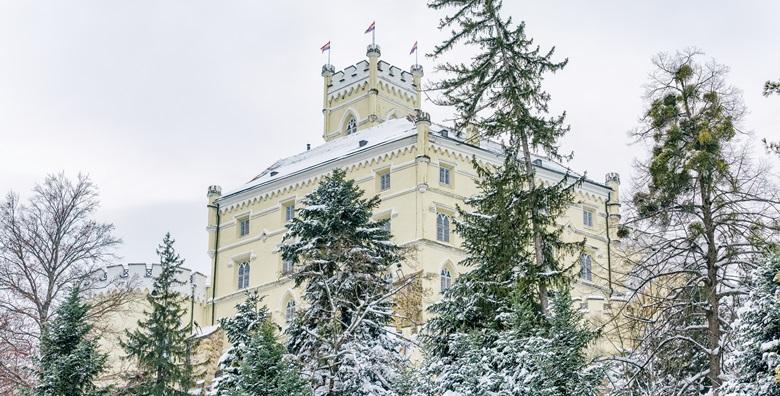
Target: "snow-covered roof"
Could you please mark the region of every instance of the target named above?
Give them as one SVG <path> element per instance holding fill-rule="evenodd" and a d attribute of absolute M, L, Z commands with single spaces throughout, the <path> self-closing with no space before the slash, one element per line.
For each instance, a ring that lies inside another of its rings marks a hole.
<path fill-rule="evenodd" d="M 356 133 L 327 142 L 310 150 L 282 159 L 278 161 L 256 176 L 249 182 L 225 194 L 223 198 L 256 188 L 305 171 L 313 167 L 330 163 L 373 148 L 379 145 L 399 140 L 416 134 L 416 127 L 413 121 L 406 118 L 390 119 L 374 127 L 361 130 Z M 430 133 L 434 139 L 445 139 L 466 145 L 466 135 L 443 125 L 433 124 L 430 129 Z M 568 174 L 574 177 L 580 177 L 578 173 L 563 165 L 543 156 L 533 155 L 534 164 L 538 167 L 562 174 Z M 499 156 L 504 152 L 500 143 L 488 140 L 481 140 L 479 147 L 471 146 L 478 150 L 483 150 Z M 591 184 L 602 186 L 600 184 L 588 179 Z"/>
<path fill-rule="evenodd" d="M 343 158 L 352 154 L 363 151 L 380 144 L 416 134 L 416 127 L 412 122 L 404 118 L 400 118 L 387 121 L 377 126 L 359 131 L 355 133 L 326 143 L 299 154 L 279 160 L 254 178 L 248 183 L 226 194 L 230 195 L 286 177 L 331 160 Z"/>

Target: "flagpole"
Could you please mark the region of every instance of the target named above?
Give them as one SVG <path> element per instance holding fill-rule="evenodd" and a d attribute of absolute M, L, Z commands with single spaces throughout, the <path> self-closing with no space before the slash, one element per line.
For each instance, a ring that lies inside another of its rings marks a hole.
<path fill-rule="evenodd" d="M 328 48 L 328 59 L 327 64 L 330 65 L 331 63 L 331 48 Z"/>
<path fill-rule="evenodd" d="M 418 52 L 419 52 L 417 47 L 415 49 L 415 64 L 419 64 L 418 59 Z M 417 46 L 417 43 L 416 41 L 415 46 Z"/>
<path fill-rule="evenodd" d="M 375 45 L 375 26 L 373 30 L 372 28 L 372 45 Z"/>

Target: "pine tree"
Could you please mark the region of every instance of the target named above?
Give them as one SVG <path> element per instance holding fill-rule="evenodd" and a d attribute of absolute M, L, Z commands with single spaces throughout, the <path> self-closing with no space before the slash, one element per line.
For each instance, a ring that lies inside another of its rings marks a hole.
<path fill-rule="evenodd" d="M 276 336 L 277 326 L 267 319 L 261 322 L 246 346 L 243 359 L 240 366 L 236 392 L 226 394 L 236 396 L 308 396 L 313 395 L 308 384 L 289 355 L 286 355 L 286 348 L 278 340 Z"/>
<path fill-rule="evenodd" d="M 80 288 L 77 286 L 72 288 L 67 298 L 57 310 L 54 318 L 44 328 L 41 340 L 39 383 L 32 394 L 42 396 L 73 396 L 88 395 L 93 396 L 105 394 L 106 390 L 101 390 L 93 382 L 104 368 L 107 356 L 99 352 L 98 339 L 91 336 L 93 327 L 87 320 L 89 306 L 81 301 L 80 294 Z"/>
<path fill-rule="evenodd" d="M 455 8 L 454 12 L 442 20 L 440 28 L 454 28 L 452 36 L 434 50 L 434 56 L 439 57 L 453 49 L 460 42 L 479 50 L 470 65 L 446 63 L 439 67 L 450 76 L 434 86 L 442 93 L 441 104 L 453 106 L 458 110 L 458 127 L 474 127 L 486 136 L 504 141 L 504 160 L 501 166 L 489 167 L 473 162 L 478 175 L 479 194 L 465 201 L 468 209 L 460 208 L 456 229 L 463 237 L 467 257 L 462 263 L 469 268 L 430 310 L 434 315 L 422 333 L 426 356 L 423 366 L 422 383 L 426 394 L 438 395 L 442 393 L 520 395 L 593 394 L 600 381 L 601 369 L 590 367 L 582 351 L 597 335 L 582 326 L 567 297 L 571 266 L 565 263 L 566 258 L 577 257 L 583 244 L 562 242 L 562 228 L 555 222 L 572 203 L 572 191 L 582 180 L 566 174 L 557 184 L 545 185 L 537 182 L 531 152 L 539 149 L 555 160 L 567 159 L 558 153 L 558 139 L 568 131 L 563 116 L 547 116 L 549 96 L 541 87 L 543 75 L 562 69 L 566 63 L 552 61 L 553 51 L 542 53 L 526 35 L 524 23 L 516 24 L 500 15 L 501 1 L 476 1 L 438 0 L 430 3 L 434 9 Z M 558 375 L 551 367 L 566 367 L 566 376 Z M 552 306 L 547 302 L 550 294 L 556 295 Z"/>
<path fill-rule="evenodd" d="M 716 396 L 723 377 L 723 357 L 731 351 L 732 329 L 730 323 L 745 292 L 744 279 L 752 264 L 762 260 L 767 243 L 777 238 L 780 195 L 768 180 L 767 169 L 753 166 L 748 153 L 740 143 L 738 126 L 744 111 L 739 93 L 725 81 L 726 68 L 713 62 L 703 64 L 698 61 L 701 54 L 693 49 L 672 55 L 662 54 L 653 60 L 657 69 L 648 88 L 648 107 L 645 114 L 643 127 L 636 132 L 637 138 L 653 145 L 647 162 L 638 167 L 638 185 L 642 186 L 634 197 L 629 221 L 633 237 L 624 241 L 625 249 L 634 248 L 628 255 L 633 281 L 628 285 L 636 290 L 631 295 L 648 297 L 642 304 L 644 311 L 635 320 L 641 324 L 635 348 L 629 359 L 634 361 L 631 375 L 621 394 L 634 394 L 632 389 L 668 389 L 680 395 L 710 393 Z"/>
<path fill-rule="evenodd" d="M 238 389 L 239 372 L 248 345 L 254 335 L 266 320 L 270 317 L 267 307 L 259 305 L 262 299 L 256 292 L 247 293 L 245 300 L 236 305 L 236 312 L 232 317 L 220 319 L 220 327 L 225 331 L 227 339 L 230 345 L 221 358 L 219 362 L 218 375 L 214 378 L 209 395 L 216 396 L 225 396 Z"/>
<path fill-rule="evenodd" d="M 362 192 L 353 180 L 347 180 L 344 171 L 338 169 L 326 177 L 317 188 L 303 199 L 303 207 L 289 225 L 281 250 L 283 259 L 294 263 L 297 270 L 292 275 L 296 286 L 305 285 L 305 307 L 287 330 L 289 351 L 301 362 L 304 375 L 310 376 L 315 395 L 395 395 L 395 384 L 407 362 L 399 352 L 400 342 L 387 328 L 392 318 L 392 296 L 400 289 L 386 282 L 385 275 L 391 266 L 401 262 L 403 251 L 390 241 L 390 234 L 382 226 L 382 222 L 372 221 L 372 210 L 380 204 L 378 197 L 365 199 Z"/>
<path fill-rule="evenodd" d="M 726 396 L 780 396 L 780 345 L 780 264 L 780 257 L 777 256 L 758 267 L 752 274 L 753 282 L 750 293 L 738 313 L 739 317 L 734 325 L 735 341 L 734 351 L 726 361 L 726 366 L 733 370 L 724 384 L 722 394 Z"/>
<path fill-rule="evenodd" d="M 194 345 L 189 324 L 183 325 L 181 319 L 185 316 L 184 299 L 174 288 L 182 283 L 176 279 L 183 262 L 173 248 L 174 241 L 168 232 L 157 250 L 160 260 L 161 271 L 155 280 L 152 290 L 146 299 L 152 310 L 144 312 L 145 318 L 138 322 L 138 328 L 132 332 L 126 331 L 125 338 L 121 344 L 130 359 L 137 363 L 138 375 L 128 383 L 128 392 L 132 395 L 155 396 L 165 396 L 186 395 L 193 384 L 190 352 Z"/>

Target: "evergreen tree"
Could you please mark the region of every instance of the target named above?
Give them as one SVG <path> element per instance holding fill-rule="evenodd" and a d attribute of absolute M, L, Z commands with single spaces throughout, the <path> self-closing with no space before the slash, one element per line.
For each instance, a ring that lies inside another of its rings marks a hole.
<path fill-rule="evenodd" d="M 726 68 L 713 62 L 705 64 L 698 62 L 700 52 L 689 50 L 672 55 L 661 54 L 654 61 L 657 70 L 648 87 L 648 107 L 644 118 L 645 126 L 636 132 L 637 138 L 652 144 L 652 152 L 647 162 L 639 166 L 638 183 L 642 188 L 634 195 L 630 220 L 633 238 L 625 240 L 624 247 L 636 249 L 628 253 L 633 279 L 628 285 L 635 289 L 633 296 L 647 296 L 642 314 L 635 319 L 641 326 L 635 348 L 631 355 L 633 373 L 619 394 L 636 394 L 642 389 L 667 389 L 679 395 L 710 393 L 717 396 L 723 374 L 723 358 L 731 349 L 732 332 L 731 321 L 745 292 L 744 279 L 752 264 L 763 260 L 766 244 L 777 237 L 780 196 L 768 180 L 767 169 L 753 166 L 746 151 L 739 143 L 738 126 L 744 110 L 739 93 L 725 82 Z"/>
<path fill-rule="evenodd" d="M 402 258 L 402 250 L 390 241 L 390 234 L 382 227 L 383 223 L 372 221 L 372 212 L 379 204 L 378 196 L 366 200 L 354 181 L 346 179 L 344 170 L 337 170 L 325 177 L 317 188 L 303 199 L 304 206 L 290 223 L 281 250 L 283 259 L 294 263 L 296 270 L 292 276 L 296 286 L 305 285 L 305 307 L 287 330 L 289 351 L 301 362 L 304 374 L 311 378 L 312 386 L 316 395 L 396 395 L 394 388 L 407 361 L 399 352 L 400 342 L 388 329 L 392 316 L 392 296 L 400 289 L 386 282 L 385 275 L 391 266 L 399 263 Z"/>
<path fill-rule="evenodd" d="M 452 36 L 435 49 L 433 56 L 440 57 L 460 43 L 477 47 L 478 52 L 470 65 L 446 63 L 440 67 L 449 77 L 435 85 L 442 95 L 441 104 L 453 106 L 458 110 L 458 127 L 474 127 L 488 137 L 503 140 L 505 157 L 501 167 L 484 167 L 475 161 L 474 166 L 478 174 L 479 195 L 466 200 L 468 209 L 459 208 L 460 219 L 455 228 L 463 237 L 467 257 L 462 263 L 471 270 L 460 276 L 441 301 L 430 308 L 434 316 L 427 324 L 422 336 L 426 354 L 421 381 L 426 394 L 438 395 L 443 393 L 517 395 L 594 394 L 601 379 L 601 368 L 591 368 L 583 353 L 585 346 L 597 336 L 583 327 L 571 306 L 568 291 L 571 265 L 565 264 L 565 258 L 577 257 L 583 244 L 562 242 L 562 227 L 555 222 L 572 203 L 572 191 L 582 180 L 566 175 L 558 182 L 547 186 L 537 182 L 531 152 L 541 150 L 554 160 L 566 160 L 559 152 L 557 140 L 567 132 L 563 116 L 548 117 L 547 104 L 550 98 L 541 86 L 544 74 L 562 69 L 566 63 L 552 61 L 553 51 L 542 53 L 526 35 L 524 23 L 513 24 L 511 18 L 501 17 L 501 1 L 479 1 L 435 0 L 429 5 L 436 9 L 455 8 L 454 12 L 443 19 L 440 28 L 454 28 Z M 555 366 L 567 369 L 566 376 L 554 371 Z M 551 308 L 548 303 L 549 294 L 557 295 Z"/>
<path fill-rule="evenodd" d="M 218 375 L 214 378 L 209 395 L 218 396 L 230 395 L 232 391 L 238 389 L 239 371 L 250 341 L 257 331 L 270 316 L 267 307 L 259 304 L 262 299 L 256 292 L 248 293 L 244 301 L 236 305 L 236 312 L 232 317 L 220 319 L 220 326 L 225 332 L 230 345 L 221 358 L 219 362 Z"/>
<path fill-rule="evenodd" d="M 552 186 L 544 186 L 536 181 L 532 151 L 543 151 L 551 160 L 562 161 L 570 157 L 559 153 L 558 141 L 570 128 L 564 124 L 565 115 L 548 116 L 548 105 L 551 96 L 541 87 L 544 75 L 563 69 L 568 60 L 557 62 L 553 60 L 554 49 L 544 52 L 527 37 L 524 23 L 514 24 L 512 19 L 501 16 L 502 1 L 498 0 L 482 0 L 465 2 L 460 0 L 432 0 L 428 5 L 435 9 L 456 9 L 453 13 L 443 18 L 438 28 L 453 28 L 451 36 L 436 47 L 432 55 L 439 59 L 461 43 L 475 48 L 478 53 L 469 65 L 445 63 L 437 67 L 448 76 L 433 87 L 441 93 L 438 104 L 454 107 L 457 111 L 456 128 L 473 127 L 488 138 L 502 138 L 508 145 L 506 154 L 513 165 L 505 164 L 505 178 L 521 188 L 522 199 L 513 200 L 511 211 L 520 216 L 514 224 L 527 229 L 531 236 L 532 255 L 516 270 L 522 273 L 528 287 L 535 288 L 540 311 L 547 311 L 547 288 L 565 282 L 565 277 L 556 254 L 560 245 L 560 228 L 555 224 L 560 211 L 571 198 L 567 192 L 572 182 L 566 177 Z"/>
<path fill-rule="evenodd" d="M 137 364 L 138 375 L 132 379 L 128 385 L 128 391 L 130 395 L 157 396 L 167 396 L 186 395 L 193 384 L 190 356 L 194 341 L 191 335 L 191 328 L 189 324 L 182 325 L 181 318 L 185 316 L 184 299 L 174 288 L 182 283 L 176 279 L 183 262 L 173 248 L 174 241 L 168 232 L 157 250 L 160 260 L 161 271 L 155 280 L 152 291 L 148 295 L 146 299 L 152 310 L 144 312 L 145 318 L 138 322 L 138 328 L 132 332 L 126 331 L 125 338 L 121 343 L 129 358 Z"/>
<path fill-rule="evenodd" d="M 308 396 L 313 395 L 308 384 L 294 363 L 286 353 L 286 348 L 277 340 L 276 333 L 277 326 L 268 319 L 261 322 L 251 338 L 244 353 L 244 357 L 240 366 L 237 384 L 237 391 L 226 394 L 234 396 Z"/>
<path fill-rule="evenodd" d="M 77 286 L 72 288 L 67 298 L 57 310 L 54 318 L 44 328 L 41 340 L 39 383 L 32 394 L 42 396 L 73 396 L 88 395 L 92 396 L 104 394 L 106 390 L 101 390 L 94 385 L 94 381 L 104 368 L 107 356 L 99 352 L 98 339 L 90 336 L 93 326 L 86 320 L 89 306 L 81 301 L 79 294 L 81 289 Z"/>
<path fill-rule="evenodd" d="M 722 395 L 727 396 L 780 396 L 780 338 L 780 257 L 776 256 L 772 260 L 768 260 L 753 272 L 753 282 L 750 293 L 738 312 L 739 317 L 734 325 L 735 341 L 734 351 L 726 361 L 726 366 L 733 370 L 724 384 Z"/>

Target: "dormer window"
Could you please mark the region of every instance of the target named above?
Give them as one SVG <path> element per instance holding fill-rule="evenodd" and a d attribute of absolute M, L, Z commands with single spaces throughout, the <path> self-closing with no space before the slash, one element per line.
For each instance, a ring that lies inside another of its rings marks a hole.
<path fill-rule="evenodd" d="M 352 134 L 356 132 L 357 130 L 357 123 L 355 118 L 351 117 L 347 123 L 346 126 L 346 134 Z"/>

